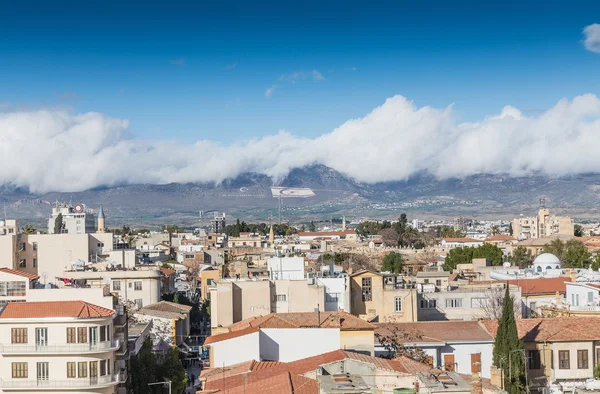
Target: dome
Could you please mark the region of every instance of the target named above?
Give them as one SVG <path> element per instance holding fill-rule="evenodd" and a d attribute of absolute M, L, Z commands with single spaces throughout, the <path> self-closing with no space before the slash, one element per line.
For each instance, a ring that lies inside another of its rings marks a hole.
<path fill-rule="evenodd" d="M 556 264 L 560 265 L 561 263 L 559 259 L 554 255 L 550 253 L 544 253 L 537 256 L 533 262 L 534 265 L 556 265 Z"/>

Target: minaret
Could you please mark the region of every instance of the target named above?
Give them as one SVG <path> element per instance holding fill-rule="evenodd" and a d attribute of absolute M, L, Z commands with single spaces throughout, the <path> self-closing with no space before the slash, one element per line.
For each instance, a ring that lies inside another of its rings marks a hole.
<path fill-rule="evenodd" d="M 97 232 L 100 233 L 104 233 L 105 231 L 105 217 L 104 213 L 103 208 L 101 205 L 98 215 L 97 220 Z"/>
<path fill-rule="evenodd" d="M 343 216 L 342 227 L 342 231 L 346 231 L 346 220 L 345 216 Z"/>
<path fill-rule="evenodd" d="M 269 243 L 271 246 L 274 245 L 274 232 L 273 227 L 271 224 L 269 235 Z"/>

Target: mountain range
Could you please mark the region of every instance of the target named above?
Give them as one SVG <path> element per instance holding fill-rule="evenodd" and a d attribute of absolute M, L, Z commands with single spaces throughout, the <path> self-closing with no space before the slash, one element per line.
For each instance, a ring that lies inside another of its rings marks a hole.
<path fill-rule="evenodd" d="M 362 183 L 323 165 L 313 165 L 308 167 L 293 169 L 285 178 L 276 180 L 262 174 L 246 173 L 220 183 L 174 183 L 161 185 L 141 184 L 99 188 L 73 193 L 52 192 L 41 195 L 32 194 L 28 190 L 7 185 L 0 187 L 0 197 L 4 200 L 8 218 L 15 218 L 43 226 L 53 204 L 59 202 L 84 203 L 89 210 L 95 211 L 102 205 L 107 215 L 107 225 L 118 226 L 125 224 L 156 227 L 169 223 L 195 226 L 210 219 L 213 211 L 223 211 L 231 218 L 240 218 L 247 221 L 279 219 L 279 199 L 272 196 L 271 187 L 311 188 L 315 196 L 300 198 L 281 198 L 281 217 L 286 221 L 326 220 L 343 215 L 353 218 L 394 218 L 404 211 L 415 217 L 429 218 L 460 215 L 478 218 L 511 218 L 520 214 L 533 214 L 541 201 L 556 213 L 568 214 L 576 218 L 594 218 L 599 216 L 598 206 L 600 202 L 600 174 L 586 174 L 558 177 L 552 177 L 541 174 L 523 177 L 484 174 L 440 180 L 426 173 L 421 173 L 402 181 L 379 183 Z"/>

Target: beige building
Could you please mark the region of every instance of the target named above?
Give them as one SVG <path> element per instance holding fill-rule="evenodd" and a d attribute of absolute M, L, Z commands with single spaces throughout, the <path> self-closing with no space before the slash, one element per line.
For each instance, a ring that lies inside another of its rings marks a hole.
<path fill-rule="evenodd" d="M 262 247 L 262 239 L 260 235 L 252 234 L 248 232 L 241 232 L 238 237 L 228 237 L 228 247 L 230 248 L 243 247 L 247 247 L 258 248 Z"/>
<path fill-rule="evenodd" d="M 113 321 L 115 313 L 111 310 L 82 301 L 67 301 L 49 302 L 11 302 L 0 313 L 0 392 L 38 393 L 42 391 L 109 394 L 117 392 L 117 386 L 126 382 L 127 374 L 119 368 L 116 360 L 119 349 L 128 345 L 115 337 Z"/>
<path fill-rule="evenodd" d="M 347 286 L 348 298 L 350 301 L 350 311 L 351 313 L 369 321 L 382 322 L 413 322 L 417 321 L 417 293 L 415 289 L 406 289 L 400 276 L 392 274 L 384 274 L 372 271 L 362 271 L 354 274 L 349 277 L 349 286 Z"/>
<path fill-rule="evenodd" d="M 546 208 L 540 208 L 536 217 L 521 217 L 513 219 L 513 236 L 520 240 L 534 238 L 532 239 L 547 237 L 551 237 L 557 235 L 564 235 L 572 237 L 574 236 L 574 223 L 572 219 L 568 217 L 560 217 L 550 215 L 550 210 Z"/>
<path fill-rule="evenodd" d="M 210 292 L 209 288 L 218 280 L 221 279 L 222 273 L 220 268 L 211 268 L 213 267 L 207 269 L 203 269 L 199 274 L 201 282 L 201 299 L 204 301 L 210 298 Z"/>

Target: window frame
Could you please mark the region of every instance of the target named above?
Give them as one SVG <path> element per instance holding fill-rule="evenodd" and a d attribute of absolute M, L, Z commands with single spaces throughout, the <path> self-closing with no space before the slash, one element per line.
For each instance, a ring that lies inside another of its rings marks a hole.
<path fill-rule="evenodd" d="M 398 296 L 394 297 L 394 309 L 395 313 L 401 313 L 402 311 L 402 298 L 401 296 Z"/>
<path fill-rule="evenodd" d="M 589 369 L 589 354 L 588 349 L 578 349 L 577 352 L 577 369 Z M 584 355 L 585 357 L 582 356 Z"/>
<path fill-rule="evenodd" d="M 68 379 L 77 378 L 77 363 L 75 362 L 70 361 L 68 362 L 67 363 L 67 377 Z"/>
<path fill-rule="evenodd" d="M 26 328 L 18 327 L 14 327 L 12 328 L 11 329 L 11 343 L 14 344 L 27 344 L 28 342 L 28 329 Z"/>
<path fill-rule="evenodd" d="M 28 362 L 12 362 L 11 365 L 11 375 L 13 379 L 24 379 L 28 378 Z"/>
<path fill-rule="evenodd" d="M 372 301 L 372 278 L 370 277 L 363 277 L 361 281 L 361 286 L 362 300 L 363 302 L 368 301 Z"/>
<path fill-rule="evenodd" d="M 77 365 L 77 370 L 78 378 L 87 378 L 88 376 L 88 362 L 86 361 L 82 361 L 84 362 L 78 362 Z"/>
<path fill-rule="evenodd" d="M 143 289 L 143 281 L 134 281 L 134 291 L 142 291 Z"/>
<path fill-rule="evenodd" d="M 88 343 L 88 327 L 77 327 L 77 343 Z"/>
<path fill-rule="evenodd" d="M 529 350 L 528 353 L 528 369 L 531 370 L 537 370 L 541 369 L 541 354 L 539 350 L 535 349 L 533 350 Z"/>
<path fill-rule="evenodd" d="M 559 369 L 570 369 L 570 351 L 568 350 L 559 350 L 558 353 Z M 566 355 L 566 357 L 562 356 Z"/>

